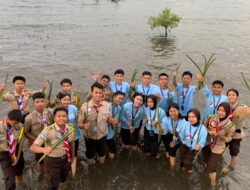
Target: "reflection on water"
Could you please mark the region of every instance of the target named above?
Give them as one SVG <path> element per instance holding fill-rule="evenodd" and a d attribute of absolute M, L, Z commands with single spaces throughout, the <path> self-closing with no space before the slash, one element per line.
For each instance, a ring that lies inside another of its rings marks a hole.
<path fill-rule="evenodd" d="M 152 55 L 155 57 L 163 57 L 167 58 L 171 56 L 175 51 L 176 48 L 175 43 L 175 39 L 173 38 L 167 38 L 164 36 L 158 36 L 150 39 L 150 40 L 152 44 L 152 50 L 153 50 L 155 54 Z"/>

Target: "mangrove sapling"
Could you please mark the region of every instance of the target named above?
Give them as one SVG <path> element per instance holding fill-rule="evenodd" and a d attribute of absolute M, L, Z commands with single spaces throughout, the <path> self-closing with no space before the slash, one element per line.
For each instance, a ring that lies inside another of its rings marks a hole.
<path fill-rule="evenodd" d="M 150 16 L 148 22 L 148 23 L 151 27 L 151 29 L 162 27 L 164 27 L 165 31 L 165 37 L 169 36 L 168 35 L 168 31 L 173 28 L 178 26 L 179 23 L 181 19 L 179 16 L 173 13 L 172 13 L 170 9 L 164 9 L 158 16 L 154 17 L 155 16 Z"/>

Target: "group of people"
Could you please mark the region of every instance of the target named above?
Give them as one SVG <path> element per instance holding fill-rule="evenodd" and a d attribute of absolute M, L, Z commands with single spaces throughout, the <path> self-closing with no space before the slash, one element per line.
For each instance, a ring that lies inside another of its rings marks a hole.
<path fill-rule="evenodd" d="M 46 84 L 42 84 L 41 90 L 33 91 L 25 88 L 25 77 L 16 75 L 13 79 L 13 90 L 4 94 L 6 84 L 0 85 L 0 102 L 5 101 L 9 103 L 10 110 L 6 117 L 0 121 L 0 162 L 5 181 L 5 189 L 11 190 L 16 188 L 16 183 L 21 183 L 25 161 L 23 157 L 23 148 L 24 136 L 28 139 L 30 150 L 35 154 L 35 158 L 38 163 L 37 168 L 39 172 L 44 173 L 50 189 L 57 189 L 64 184 L 68 177 L 70 169 L 73 177 L 75 176 L 79 143 L 82 129 L 84 135 L 87 163 L 92 166 L 96 157 L 101 164 L 105 164 L 106 153 L 111 160 L 115 158 L 117 144 L 115 138 L 116 134 L 120 134 L 124 149 L 131 149 L 136 152 L 141 144 L 145 154 L 160 159 L 159 148 L 162 142 L 166 152 L 166 156 L 170 161 L 170 165 L 174 168 L 176 164 L 176 155 L 179 150 L 181 168 L 191 174 L 193 160 L 197 154 L 203 153 L 204 165 L 207 169 L 212 186 L 216 186 L 216 174 L 222 162 L 222 156 L 228 145 L 230 151 L 231 159 L 229 166 L 223 168 L 223 172 L 233 171 L 236 165 L 241 141 L 244 136 L 243 126 L 245 121 L 250 115 L 250 108 L 243 104 L 239 103 L 239 92 L 235 89 L 229 89 L 226 95 L 222 94 L 224 83 L 218 79 L 213 82 L 211 92 L 205 82 L 205 78 L 201 75 L 197 75 L 197 80 L 202 84 L 200 89 L 196 86 L 191 84 L 193 75 L 188 70 L 182 73 L 182 83 L 177 83 L 178 70 L 172 73 L 173 85 L 169 85 L 169 76 L 165 73 L 159 74 L 158 85 L 152 84 L 152 74 L 148 71 L 144 71 L 141 76 L 141 83 L 137 85 L 133 82 L 129 83 L 123 81 L 125 72 L 121 69 L 114 71 L 114 82 L 110 81 L 109 75 L 102 75 L 100 79 L 98 74 L 92 76 L 94 80 L 89 94 L 85 103 L 79 104 L 79 93 L 72 92 L 72 80 L 64 79 L 60 82 L 61 90 L 54 99 L 48 99 L 46 95 Z M 199 110 L 193 107 L 194 96 L 198 89 L 202 91 L 205 97 L 205 109 L 202 116 Z M 29 98 L 33 100 L 34 111 L 29 111 Z M 143 133 L 142 144 L 140 139 L 142 131 Z"/>

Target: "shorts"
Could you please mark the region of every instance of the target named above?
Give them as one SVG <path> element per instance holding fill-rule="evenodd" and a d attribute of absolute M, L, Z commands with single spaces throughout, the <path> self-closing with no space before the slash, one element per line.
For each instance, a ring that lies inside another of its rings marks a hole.
<path fill-rule="evenodd" d="M 114 138 L 109 139 L 107 141 L 108 151 L 111 153 L 116 153 L 116 144 Z"/>
<path fill-rule="evenodd" d="M 138 141 L 139 137 L 140 127 L 139 128 L 135 128 L 134 132 L 131 134 L 129 129 L 125 129 L 121 128 L 121 132 L 122 140 L 124 145 L 130 145 L 134 146 L 138 145 Z"/>
<path fill-rule="evenodd" d="M 147 153 L 151 153 L 152 156 L 157 156 L 158 150 L 158 134 L 153 133 L 149 133 L 151 132 L 145 128 L 144 131 L 144 152 Z"/>
<path fill-rule="evenodd" d="M 192 163 L 194 159 L 195 153 L 195 151 L 194 150 L 190 150 L 190 148 L 184 144 L 181 144 L 180 147 L 180 163 L 181 167 L 183 167 L 187 170 L 192 170 Z"/>
<path fill-rule="evenodd" d="M 44 166 L 45 164 L 45 176 L 48 182 L 49 188 L 49 189 L 53 190 L 54 189 L 58 189 L 59 184 L 64 182 L 67 180 L 70 169 L 70 164 L 67 159 L 67 156 L 65 155 L 61 157 L 48 157 L 48 155 L 45 159 Z"/>
<path fill-rule="evenodd" d="M 5 152 L 0 152 L 0 163 L 4 179 L 5 183 L 5 189 L 8 190 L 14 190 L 16 189 L 15 178 L 15 174 L 14 167 L 12 165 L 11 160 L 9 156 L 9 152 L 7 151 L 3 151 Z"/>
<path fill-rule="evenodd" d="M 23 156 L 23 152 L 21 152 L 20 157 L 17 163 L 14 167 L 16 177 L 17 176 L 22 176 L 25 165 L 25 161 Z M 16 152 L 16 156 L 17 156 L 19 148 L 19 145 L 21 144 L 17 144 L 15 154 Z"/>
<path fill-rule="evenodd" d="M 229 146 L 230 154 L 232 156 L 238 156 L 238 155 L 240 151 L 240 144 L 242 139 L 233 139 L 228 143 L 227 142 L 226 146 Z"/>
<path fill-rule="evenodd" d="M 86 150 L 86 157 L 89 159 L 93 159 L 96 154 L 98 154 L 99 157 L 101 157 L 105 156 L 105 148 L 107 137 L 107 136 L 104 137 L 98 140 L 94 140 L 89 138 L 85 138 Z"/>

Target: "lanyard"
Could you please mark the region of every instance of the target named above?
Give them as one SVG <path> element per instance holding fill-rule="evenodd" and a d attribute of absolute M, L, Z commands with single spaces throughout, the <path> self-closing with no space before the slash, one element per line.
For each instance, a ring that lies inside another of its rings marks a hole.
<path fill-rule="evenodd" d="M 190 137 L 191 139 L 190 148 L 192 148 L 193 140 L 197 132 L 200 127 L 200 126 L 196 128 L 195 132 L 194 133 L 192 137 L 191 132 L 192 125 L 190 123 Z M 199 138 L 198 136 L 197 138 Z"/>
<path fill-rule="evenodd" d="M 145 91 L 143 84 L 142 85 L 143 93 L 146 97 L 148 95 L 150 88 L 150 84 L 149 86 L 146 94 Z"/>
<path fill-rule="evenodd" d="M 114 118 L 115 118 L 118 112 L 118 106 L 115 106 L 112 102 L 112 109 L 114 109 L 114 115 L 111 116 Z M 112 112 L 113 114 L 113 111 Z"/>
<path fill-rule="evenodd" d="M 174 135 L 179 122 L 179 118 L 177 121 L 175 127 L 174 124 L 175 124 L 172 118 L 171 119 L 171 124 L 173 132 Z"/>
<path fill-rule="evenodd" d="M 189 90 L 189 85 L 185 93 L 184 95 L 184 87 L 182 85 L 182 92 L 183 98 L 182 103 L 182 107 L 184 107 L 185 99 Z M 184 110 L 184 109 L 185 108 L 181 109 Z"/>
<path fill-rule="evenodd" d="M 164 93 L 162 89 L 160 89 L 162 97 L 165 98 L 164 95 Z M 167 101 L 169 99 L 170 93 L 168 91 L 167 96 Z"/>
<path fill-rule="evenodd" d="M 139 109 L 140 108 L 136 108 L 135 114 L 134 112 L 133 103 L 132 105 L 132 123 L 134 124 L 134 120 L 136 117 L 137 113 Z M 134 126 L 134 127 L 135 127 L 136 126 Z"/>
<path fill-rule="evenodd" d="M 234 112 L 237 108 L 239 104 L 239 102 L 237 102 L 237 105 L 233 108 L 231 108 L 232 113 L 234 113 Z"/>
<path fill-rule="evenodd" d="M 221 99 L 221 94 L 219 98 L 219 99 L 215 105 L 215 97 L 213 93 L 213 104 L 214 102 L 213 106 L 214 104 L 213 114 L 215 114 L 216 109 Z"/>
<path fill-rule="evenodd" d="M 153 131 L 152 128 L 152 121 L 155 120 L 156 112 L 155 110 L 154 115 L 152 119 L 151 115 L 152 117 L 151 113 L 151 109 L 150 111 L 150 119 L 151 131 Z"/>
<path fill-rule="evenodd" d="M 117 89 L 117 86 L 115 82 L 116 93 L 118 91 L 122 91 L 122 83 L 121 86 L 120 90 Z"/>

